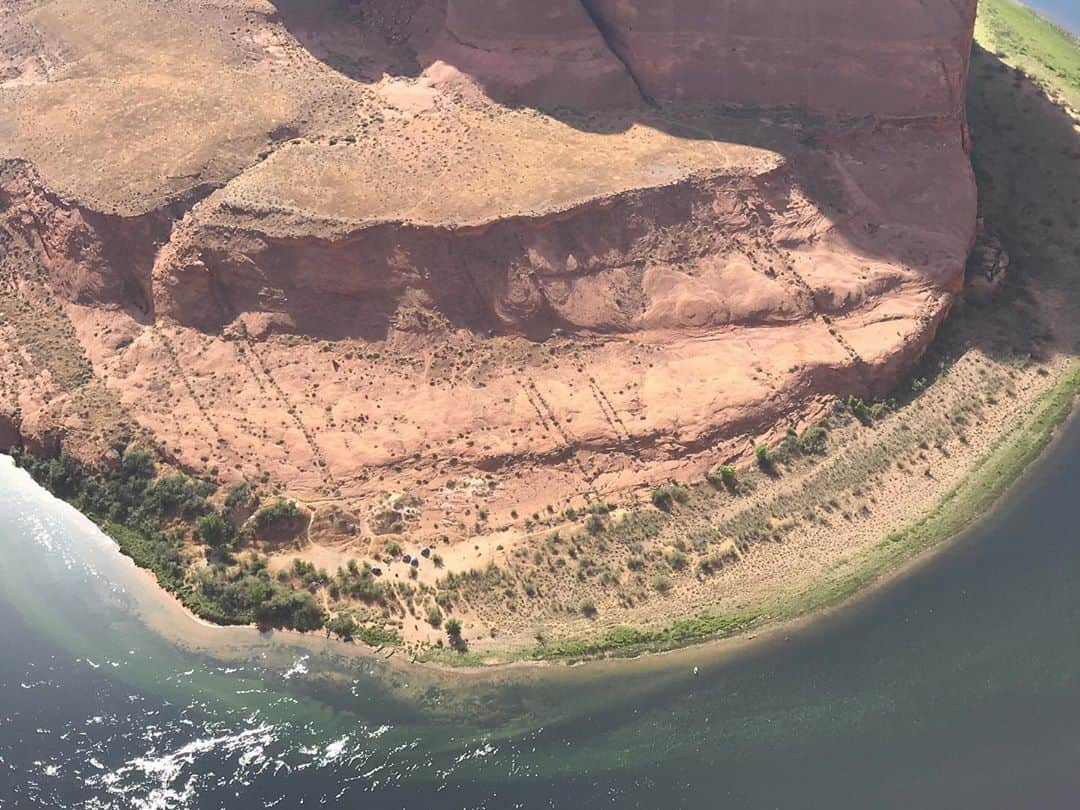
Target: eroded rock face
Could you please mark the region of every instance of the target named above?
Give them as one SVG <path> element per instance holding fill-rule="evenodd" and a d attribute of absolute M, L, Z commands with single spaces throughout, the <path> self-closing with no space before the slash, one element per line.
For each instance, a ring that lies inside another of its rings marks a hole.
<path fill-rule="evenodd" d="M 977 0 L 901 0 L 884 4 L 853 0 L 571 0 L 540 4 L 524 0 L 448 0 L 445 28 L 462 45 L 461 54 L 475 53 L 469 65 L 484 82 L 514 101 L 619 106 L 634 89 L 654 100 L 764 107 L 794 107 L 818 113 L 914 117 L 955 114 L 961 106 Z"/>
<path fill-rule="evenodd" d="M 629 106 L 641 100 L 631 75 L 611 50 L 584 6 L 576 0 L 548 3 L 523 2 L 519 0 L 452 0 L 447 3 L 445 25 L 446 39 L 440 43 L 441 56 L 460 70 L 478 79 L 489 93 L 503 101 L 545 107 L 561 105 L 582 108 Z"/>
<path fill-rule="evenodd" d="M 0 325 L 0 425 L 51 449 L 57 436 L 90 461 L 135 428 L 184 469 L 217 470 L 224 481 L 271 481 L 296 496 L 363 517 L 390 491 L 416 498 L 407 533 L 466 533 L 480 499 L 505 520 L 588 494 L 603 497 L 740 456 L 750 440 L 825 408 L 830 396 L 884 394 L 920 356 L 961 286 L 975 223 L 975 188 L 964 145 L 962 91 L 975 2 L 897 0 L 886 7 L 851 0 L 614 2 L 237 0 L 162 4 L 139 0 L 0 0 L 0 303 L 15 316 Z M 346 524 L 319 520 L 317 534 L 325 540 Z M 43 333 L 39 314 L 48 304 L 53 331 Z"/>
<path fill-rule="evenodd" d="M 646 3 L 629 0 L 584 0 L 612 48 L 629 69 L 645 93 L 656 99 L 732 104 L 744 106 L 795 106 L 812 112 L 913 117 L 951 115 L 961 108 L 977 0 L 900 0 L 884 3 L 855 0 L 658 0 Z"/>

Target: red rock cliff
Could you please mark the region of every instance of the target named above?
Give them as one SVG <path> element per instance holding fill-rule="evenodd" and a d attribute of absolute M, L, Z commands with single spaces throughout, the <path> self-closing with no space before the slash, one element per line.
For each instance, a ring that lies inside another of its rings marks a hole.
<path fill-rule="evenodd" d="M 608 48 L 643 94 L 655 100 L 728 104 L 753 107 L 791 106 L 820 113 L 911 117 L 951 115 L 961 108 L 977 0 L 899 0 L 887 3 L 846 0 L 568 0 L 542 5 L 530 0 L 448 0 L 446 30 L 479 54 L 467 68 L 477 68 L 478 79 L 505 92 L 509 83 L 519 80 L 517 98 L 533 103 L 620 102 L 627 88 L 613 73 Z M 616 87 L 621 91 L 615 96 L 604 93 Z M 542 84 L 544 91 L 529 97 Z"/>

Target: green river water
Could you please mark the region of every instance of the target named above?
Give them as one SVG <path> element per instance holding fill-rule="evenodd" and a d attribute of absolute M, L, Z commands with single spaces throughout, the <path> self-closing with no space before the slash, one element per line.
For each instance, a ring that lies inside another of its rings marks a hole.
<path fill-rule="evenodd" d="M 202 627 L 179 611 L 86 520 L 39 489 L 5 457 L 0 462 L 0 808 L 189 808 L 350 807 L 363 808 L 888 808 L 1071 808 L 1080 806 L 1080 423 L 1073 421 L 1048 455 L 993 515 L 933 559 L 853 605 L 794 630 L 740 646 L 720 643 L 649 659 L 468 675 L 435 673 L 361 656 L 336 641 Z M 169 626 L 169 639 L 151 628 Z"/>

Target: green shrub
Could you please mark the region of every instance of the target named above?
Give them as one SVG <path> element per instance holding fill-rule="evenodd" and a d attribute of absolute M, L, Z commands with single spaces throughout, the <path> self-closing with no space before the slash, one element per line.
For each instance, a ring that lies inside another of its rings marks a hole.
<path fill-rule="evenodd" d="M 812 425 L 805 430 L 798 440 L 798 450 L 805 455 L 826 455 L 828 447 L 828 434 L 825 428 L 819 425 Z"/>
<path fill-rule="evenodd" d="M 214 549 L 219 549 L 230 545 L 234 538 L 233 527 L 216 511 L 203 516 L 196 521 L 195 533 L 206 545 Z"/>
<path fill-rule="evenodd" d="M 177 516 L 189 519 L 206 512 L 208 508 L 206 497 L 209 493 L 206 483 L 198 484 L 183 474 L 170 474 L 159 478 L 146 488 L 142 509 L 144 513 L 159 516 Z"/>
<path fill-rule="evenodd" d="M 278 587 L 273 589 L 267 598 L 255 605 L 253 615 L 256 623 L 263 627 L 276 627 L 307 631 L 321 628 L 326 620 L 326 614 L 308 591 L 293 591 Z"/>
<path fill-rule="evenodd" d="M 685 569 L 688 563 L 686 555 L 682 551 L 674 550 L 666 556 L 667 563 L 673 570 L 680 571 Z"/>
<path fill-rule="evenodd" d="M 360 626 L 354 635 L 368 645 L 375 647 L 388 644 L 393 645 L 400 645 L 402 642 L 400 635 L 395 631 L 382 628 L 366 626 Z"/>
<path fill-rule="evenodd" d="M 478 568 L 459 573 L 450 572 L 440 583 L 445 589 L 463 592 L 483 593 L 489 592 L 506 584 L 509 578 L 507 574 L 492 561 L 484 568 Z"/>
<path fill-rule="evenodd" d="M 847 408 L 857 420 L 865 426 L 869 426 L 882 417 L 889 410 L 890 404 L 886 402 L 878 402 L 869 405 L 859 398 L 853 396 L 849 396 L 845 403 Z"/>
<path fill-rule="evenodd" d="M 330 578 L 328 573 L 323 569 L 318 569 L 311 563 L 301 559 L 294 559 L 292 567 L 292 574 L 296 577 L 300 579 L 304 586 L 310 590 L 314 590 L 319 586 L 324 586 L 330 584 Z"/>
<path fill-rule="evenodd" d="M 263 529 L 280 520 L 297 520 L 304 517 L 304 513 L 295 502 L 279 496 L 272 503 L 256 512 L 252 519 L 253 526 L 258 529 Z"/>
<path fill-rule="evenodd" d="M 697 570 L 700 575 L 709 575 L 724 568 L 726 564 L 738 558 L 735 554 L 728 552 L 715 552 L 700 559 L 698 563 Z"/>
<path fill-rule="evenodd" d="M 156 475 L 156 464 L 152 455 L 149 451 L 142 449 L 131 449 L 124 452 L 118 472 L 122 478 L 131 481 L 136 481 L 140 480 L 147 483 Z"/>
<path fill-rule="evenodd" d="M 448 636 L 452 641 L 460 641 L 462 634 L 462 627 L 460 621 L 455 618 L 451 618 L 445 621 L 445 629 Z"/>
<path fill-rule="evenodd" d="M 590 534 L 595 535 L 601 534 L 604 530 L 606 526 L 604 519 L 599 514 L 591 514 L 586 521 L 585 525 L 586 529 Z"/>
<path fill-rule="evenodd" d="M 763 444 L 757 444 L 754 449 L 755 458 L 759 467 L 763 470 L 768 471 L 772 469 L 773 465 L 773 460 L 772 455 L 768 447 Z"/>
<path fill-rule="evenodd" d="M 654 489 L 651 495 L 651 499 L 654 506 L 663 511 L 669 511 L 675 503 L 685 503 L 689 498 L 689 490 L 684 486 L 677 484 L 671 484 Z"/>
<path fill-rule="evenodd" d="M 384 601 L 386 596 L 386 587 L 376 579 L 368 568 L 360 569 L 355 563 L 346 570 L 339 569 L 336 582 L 340 590 L 352 598 L 371 603 L 379 603 Z"/>
<path fill-rule="evenodd" d="M 733 466 L 725 465 L 720 465 L 713 470 L 706 473 L 706 480 L 713 486 L 717 488 L 723 487 L 734 493 L 738 491 L 740 484 L 737 471 Z"/>
<path fill-rule="evenodd" d="M 430 625 L 435 628 L 439 627 L 442 623 L 443 618 L 441 610 L 435 606 L 431 606 L 427 612 L 427 620 Z"/>
<path fill-rule="evenodd" d="M 330 619 L 326 624 L 326 629 L 328 636 L 331 634 L 336 635 L 340 640 L 348 642 L 353 640 L 359 628 L 353 617 L 343 615 L 339 615 Z"/>
<path fill-rule="evenodd" d="M 259 497 L 252 485 L 245 481 L 235 484 L 229 488 L 224 501 L 224 511 L 231 519 L 241 522 L 257 510 L 259 503 Z"/>

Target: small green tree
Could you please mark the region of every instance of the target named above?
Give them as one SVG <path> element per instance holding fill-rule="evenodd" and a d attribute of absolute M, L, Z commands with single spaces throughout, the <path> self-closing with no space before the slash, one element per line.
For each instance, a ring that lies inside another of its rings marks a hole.
<path fill-rule="evenodd" d="M 451 642 L 456 644 L 462 639 L 462 627 L 460 621 L 453 617 L 445 621 L 445 629 Z"/>
<path fill-rule="evenodd" d="M 682 551 L 674 550 L 666 555 L 666 559 L 670 567 L 674 570 L 679 571 L 683 570 L 687 567 L 688 563 L 686 555 Z"/>
<path fill-rule="evenodd" d="M 262 627 L 280 627 L 305 631 L 315 630 L 323 627 L 326 621 L 326 614 L 308 591 L 292 591 L 278 586 L 271 589 L 269 597 L 254 607 L 253 614 L 256 623 Z"/>
<path fill-rule="evenodd" d="M 798 440 L 798 450 L 805 455 L 826 455 L 828 447 L 828 434 L 825 428 L 819 425 L 812 425 L 806 429 Z"/>
<path fill-rule="evenodd" d="M 763 444 L 757 444 L 754 449 L 755 458 L 760 468 L 766 472 L 771 471 L 773 464 L 772 454 L 767 446 Z"/>
<path fill-rule="evenodd" d="M 884 416 L 891 406 L 892 402 L 880 402 L 868 404 L 861 399 L 853 396 L 849 396 L 846 402 L 847 409 L 865 426 L 870 426 L 876 421 Z"/>
<path fill-rule="evenodd" d="M 344 615 L 337 615 L 329 620 L 326 625 L 327 638 L 332 634 L 337 636 L 340 640 L 348 642 L 353 640 L 358 630 L 358 625 L 352 617 Z"/>
<path fill-rule="evenodd" d="M 233 537 L 232 526 L 216 511 L 199 518 L 196 524 L 196 532 L 200 539 L 208 546 L 214 549 L 219 549 L 224 547 L 232 541 Z"/>
<path fill-rule="evenodd" d="M 690 492 L 686 487 L 679 484 L 672 483 L 672 484 L 654 489 L 651 495 L 651 499 L 654 506 L 663 511 L 669 511 L 676 502 L 681 504 L 687 502 L 690 496 Z"/>
<path fill-rule="evenodd" d="M 257 496 L 252 486 L 248 482 L 244 481 L 232 485 L 228 491 L 225 500 L 225 506 L 227 510 L 253 508 L 257 506 L 258 500 Z"/>
<path fill-rule="evenodd" d="M 739 487 L 739 481 L 737 471 L 733 466 L 725 465 L 720 465 L 713 470 L 706 473 L 706 480 L 713 486 L 718 488 L 722 486 L 733 493 L 737 492 Z"/>

